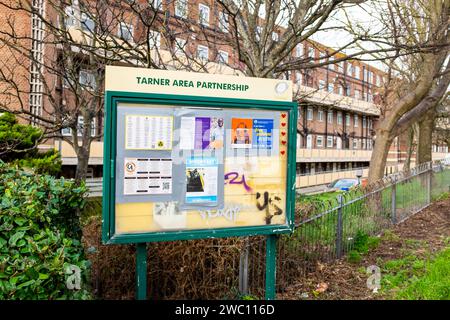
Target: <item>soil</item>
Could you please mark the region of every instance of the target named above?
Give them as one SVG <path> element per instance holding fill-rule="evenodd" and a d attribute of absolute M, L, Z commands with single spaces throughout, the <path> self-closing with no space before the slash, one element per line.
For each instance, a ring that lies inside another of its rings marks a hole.
<path fill-rule="evenodd" d="M 325 300 L 344 299 L 371 300 L 388 298 L 385 294 L 375 293 L 368 289 L 366 284 L 368 276 L 365 271 L 368 266 L 375 265 L 380 265 L 380 262 L 404 257 L 405 252 L 410 252 L 419 257 L 424 257 L 434 252 L 442 250 L 448 243 L 450 236 L 450 198 L 435 203 L 381 235 L 381 240 L 378 246 L 362 256 L 361 262 L 351 263 L 345 257 L 330 264 L 318 264 L 315 271 L 299 279 L 282 293 L 277 295 L 277 299 L 318 299 Z"/>

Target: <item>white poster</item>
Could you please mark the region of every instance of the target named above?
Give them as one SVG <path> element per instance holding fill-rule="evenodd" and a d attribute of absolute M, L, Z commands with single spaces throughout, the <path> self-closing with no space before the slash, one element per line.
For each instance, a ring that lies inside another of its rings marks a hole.
<path fill-rule="evenodd" d="M 172 150 L 173 121 L 173 116 L 153 116 L 131 115 L 126 115 L 125 128 L 126 133 L 125 137 L 125 148 L 131 150 Z"/>
<path fill-rule="evenodd" d="M 124 195 L 151 194 L 172 194 L 172 159 L 168 158 L 124 158 Z"/>

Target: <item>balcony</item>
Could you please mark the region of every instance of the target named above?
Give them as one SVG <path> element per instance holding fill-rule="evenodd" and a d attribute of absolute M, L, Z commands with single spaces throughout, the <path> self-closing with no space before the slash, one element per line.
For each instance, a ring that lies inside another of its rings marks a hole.
<path fill-rule="evenodd" d="M 327 149 L 297 149 L 297 162 L 342 162 L 346 161 L 353 162 L 365 162 L 370 160 L 372 154 L 372 150 L 353 150 L 331 149 Z"/>
<path fill-rule="evenodd" d="M 362 168 L 358 169 L 355 169 L 338 171 L 317 173 L 312 175 L 296 175 L 296 189 L 303 188 L 307 188 L 307 187 L 324 185 L 328 184 L 337 179 L 346 178 L 356 178 L 357 171 L 362 171 L 363 174 L 362 177 L 367 177 L 369 172 L 369 168 Z"/>

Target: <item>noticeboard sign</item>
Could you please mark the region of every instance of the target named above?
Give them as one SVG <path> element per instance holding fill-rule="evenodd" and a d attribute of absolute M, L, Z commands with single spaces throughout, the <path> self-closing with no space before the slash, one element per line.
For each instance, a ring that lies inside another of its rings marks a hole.
<path fill-rule="evenodd" d="M 123 67 L 107 67 L 105 87 L 105 113 L 103 211 L 103 242 L 108 243 L 133 243 L 217 237 L 279 234 L 293 231 L 294 222 L 295 184 L 295 146 L 297 114 L 296 103 L 292 101 L 292 85 L 290 81 Z"/>

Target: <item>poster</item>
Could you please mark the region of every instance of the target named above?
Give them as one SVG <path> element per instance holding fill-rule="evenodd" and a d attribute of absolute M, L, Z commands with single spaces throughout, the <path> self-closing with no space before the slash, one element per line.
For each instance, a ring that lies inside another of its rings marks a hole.
<path fill-rule="evenodd" d="M 172 159 L 168 158 L 124 158 L 124 195 L 158 194 L 172 194 Z"/>
<path fill-rule="evenodd" d="M 125 123 L 125 148 L 130 150 L 172 150 L 173 121 L 173 116 L 151 116 L 131 115 L 127 115 Z"/>
<path fill-rule="evenodd" d="M 273 133 L 273 119 L 253 119 L 253 133 L 254 135 L 252 147 L 259 149 L 272 149 Z"/>
<path fill-rule="evenodd" d="M 219 149 L 223 147 L 223 137 L 224 135 L 223 118 L 211 117 L 182 117 L 180 127 L 180 149 L 187 150 Z"/>
<path fill-rule="evenodd" d="M 252 119 L 232 118 L 231 129 L 231 144 L 233 148 L 252 148 L 252 128 L 253 126 Z"/>
<path fill-rule="evenodd" d="M 217 203 L 218 185 L 218 160 L 214 157 L 194 157 L 186 159 L 186 203 Z"/>

